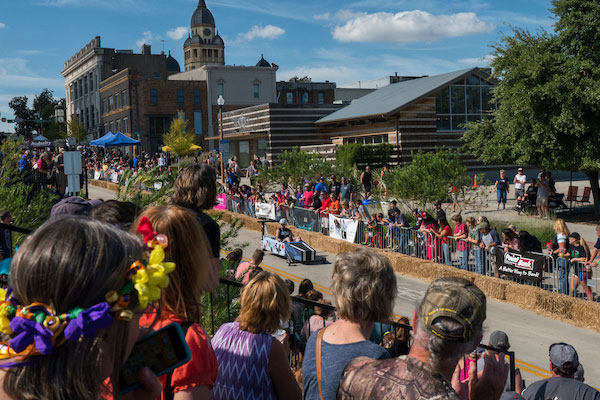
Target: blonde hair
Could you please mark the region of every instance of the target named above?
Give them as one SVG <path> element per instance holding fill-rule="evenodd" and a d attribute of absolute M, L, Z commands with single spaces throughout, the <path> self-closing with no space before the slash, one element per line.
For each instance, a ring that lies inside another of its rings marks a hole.
<path fill-rule="evenodd" d="M 389 260 L 381 254 L 371 250 L 359 248 L 355 251 L 341 254 L 336 257 L 332 278 L 332 290 L 339 317 L 354 322 L 387 320 L 391 317 L 397 288 L 396 278 Z"/>
<path fill-rule="evenodd" d="M 476 219 L 474 217 L 470 216 L 465 219 L 465 223 L 473 227 L 477 226 L 476 225 Z"/>
<path fill-rule="evenodd" d="M 556 219 L 553 225 L 553 227 L 557 232 L 567 236 L 571 233 L 570 232 L 564 220 L 560 218 Z"/>
<path fill-rule="evenodd" d="M 240 299 L 240 312 L 237 320 L 239 324 L 239 329 L 253 333 L 272 333 L 279 329 L 281 320 L 287 320 L 291 313 L 292 304 L 289 292 L 285 283 L 279 276 L 267 271 L 262 271 L 255 277 L 248 282 L 242 291 Z"/>
<path fill-rule="evenodd" d="M 162 307 L 171 312 L 181 317 L 185 320 L 198 323 L 201 317 L 200 298 L 203 291 L 207 289 L 206 284 L 212 257 L 205 234 L 194 214 L 189 210 L 175 205 L 151 207 L 145 210 L 131 228 L 136 229 L 140 219 L 145 216 L 150 220 L 154 231 L 166 235 L 169 240 L 169 246 L 165 254 L 166 261 L 174 262 L 177 267 L 169 276 L 170 282 L 168 287 L 162 291 Z"/>

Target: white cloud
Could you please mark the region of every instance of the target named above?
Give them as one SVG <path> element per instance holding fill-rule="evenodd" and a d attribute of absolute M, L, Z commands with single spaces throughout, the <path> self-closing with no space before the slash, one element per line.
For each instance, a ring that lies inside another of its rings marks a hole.
<path fill-rule="evenodd" d="M 22 58 L 14 57 L 16 58 L 0 58 L 0 87 L 4 90 L 9 88 L 29 90 L 35 92 L 39 92 L 46 87 L 52 90 L 57 90 L 60 88 L 64 93 L 64 80 L 57 78 L 52 78 L 40 76 L 31 71 L 26 60 Z"/>
<path fill-rule="evenodd" d="M 322 14 L 319 14 L 313 15 L 313 19 L 316 20 L 329 20 L 331 15 L 330 12 L 326 12 Z"/>
<path fill-rule="evenodd" d="M 6 26 L 6 24 L 1 22 L 0 23 L 0 29 L 7 27 Z"/>
<path fill-rule="evenodd" d="M 140 47 L 144 44 L 152 44 L 153 36 L 152 32 L 150 31 L 144 31 L 142 35 L 142 38 L 136 41 L 137 46 Z"/>
<path fill-rule="evenodd" d="M 167 31 L 166 35 L 170 38 L 174 40 L 180 40 L 187 36 L 189 31 L 187 27 L 181 26 Z"/>
<path fill-rule="evenodd" d="M 255 25 L 248 32 L 240 34 L 237 39 L 244 39 L 250 41 L 256 38 L 268 40 L 273 40 L 278 38 L 284 34 L 285 30 L 279 27 L 271 25 L 261 26 Z"/>
<path fill-rule="evenodd" d="M 364 12 L 356 13 L 349 11 L 342 11 L 337 13 L 335 17 L 348 19 L 344 25 L 335 27 L 333 31 L 333 38 L 340 42 L 382 42 L 400 44 L 415 42 L 428 42 L 447 37 L 457 37 L 492 31 L 494 26 L 480 20 L 475 13 L 460 13 L 449 15 L 434 15 L 429 12 L 418 10 L 395 13 L 381 12 L 369 14 Z"/>

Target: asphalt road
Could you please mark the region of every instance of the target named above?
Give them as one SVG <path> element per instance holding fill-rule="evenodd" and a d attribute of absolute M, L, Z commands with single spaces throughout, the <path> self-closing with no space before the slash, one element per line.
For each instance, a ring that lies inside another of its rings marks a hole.
<path fill-rule="evenodd" d="M 550 344 L 561 341 L 569 342 L 578 350 L 579 358 L 585 369 L 586 383 L 600 389 L 600 365 L 597 361 L 600 357 L 600 350 L 595 344 L 600 342 L 600 334 L 590 330 L 575 327 L 566 323 L 547 318 L 504 302 L 491 299 L 487 304 L 487 318 L 484 326 L 485 330 L 483 343 L 487 343 L 490 333 L 495 330 L 503 330 L 508 334 L 512 350 L 516 352 L 517 365 L 521 370 L 526 383 L 549 377 L 548 366 L 548 348 Z M 331 294 L 329 289 L 335 256 L 328 253 L 317 253 L 326 257 L 327 263 L 319 265 L 310 265 L 296 264 L 288 267 L 286 259 L 267 253 L 263 263 L 263 267 L 295 282 L 297 287 L 301 280 L 307 278 L 312 280 L 316 289 L 322 291 L 327 299 Z M 397 316 L 402 315 L 410 317 L 415 306 L 424 294 L 428 283 L 409 277 L 397 274 L 398 292 L 395 301 L 394 311 Z M 250 244 L 244 251 L 245 257 L 250 256 L 254 249 L 260 247 L 260 233 L 242 229 L 236 242 Z M 98 198 L 106 200 L 115 198 L 114 192 L 90 186 L 90 198 Z"/>

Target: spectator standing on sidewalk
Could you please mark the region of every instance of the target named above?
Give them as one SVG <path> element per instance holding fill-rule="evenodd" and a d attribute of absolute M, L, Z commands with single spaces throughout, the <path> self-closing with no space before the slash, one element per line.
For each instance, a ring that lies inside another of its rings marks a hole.
<path fill-rule="evenodd" d="M 571 265 L 568 259 L 564 257 L 568 246 L 568 240 L 567 238 L 570 234 L 565 222 L 563 219 L 556 219 L 553 225 L 553 228 L 556 235 L 553 240 L 551 250 L 552 254 L 555 258 L 558 267 L 559 275 L 559 293 L 564 294 L 569 294 L 568 280 Z"/>
<path fill-rule="evenodd" d="M 526 175 L 523 172 L 523 168 L 519 167 L 518 171 L 513 180 L 515 187 L 515 206 L 518 210 L 519 205 L 519 201 L 524 200 L 525 190 L 525 185 L 527 181 Z"/>
<path fill-rule="evenodd" d="M 369 198 L 371 194 L 372 186 L 372 175 L 371 170 L 369 165 L 367 165 L 361 175 L 360 178 L 361 183 L 363 188 L 365 198 Z"/>
<path fill-rule="evenodd" d="M 459 256 L 460 262 L 460 268 L 466 271 L 468 266 L 469 250 L 469 244 L 468 240 L 469 234 L 468 229 L 466 224 L 462 222 L 462 217 L 459 213 L 451 218 L 455 224 L 454 231 L 454 238 L 456 242 L 457 250 Z"/>
<path fill-rule="evenodd" d="M 538 218 L 546 218 L 549 214 L 549 210 L 548 206 L 549 202 L 549 182 L 547 178 L 546 171 L 543 169 L 537 182 L 537 197 L 536 204 L 538 211 Z"/>
<path fill-rule="evenodd" d="M 346 201 L 350 203 L 352 203 L 353 199 L 353 188 L 352 184 L 347 181 L 345 177 L 341 177 L 340 192 L 340 196 L 339 196 L 341 201 Z"/>
<path fill-rule="evenodd" d="M 505 208 L 507 199 L 507 195 L 509 191 L 509 182 L 505 175 L 505 171 L 501 168 L 499 177 L 496 181 L 494 186 L 496 190 L 497 198 L 497 209 L 499 209 L 501 202 L 504 210 Z"/>
<path fill-rule="evenodd" d="M 421 303 L 413 313 L 413 343 L 408 356 L 403 356 L 393 359 L 377 361 L 364 357 L 356 358 L 349 363 L 344 372 L 338 392 L 338 400 L 359 400 L 424 399 L 457 400 L 461 398 L 499 400 L 509 371 L 502 356 L 489 352 L 484 355 L 485 369 L 478 375 L 476 368 L 472 369 L 468 381 L 460 382 L 455 368 L 460 358 L 476 349 L 482 337 L 482 324 L 486 317 L 486 299 L 481 290 L 472 283 L 462 278 L 438 278 L 430 284 Z"/>
<path fill-rule="evenodd" d="M 591 387 L 573 378 L 579 365 L 578 355 L 573 346 L 565 343 L 555 343 L 550 346 L 549 351 L 551 378 L 546 379 L 535 382 L 530 385 L 522 392 L 522 396 L 527 400 L 550 399 L 589 400 L 600 400 L 600 393 Z"/>

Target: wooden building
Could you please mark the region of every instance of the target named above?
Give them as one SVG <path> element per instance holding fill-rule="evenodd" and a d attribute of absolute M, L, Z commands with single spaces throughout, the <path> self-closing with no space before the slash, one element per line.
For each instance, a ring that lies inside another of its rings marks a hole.
<path fill-rule="evenodd" d="M 444 74 L 403 81 L 386 86 L 360 98 L 355 100 L 349 105 L 315 122 L 320 132 L 331 144 L 359 143 L 374 144 L 387 142 L 394 145 L 395 149 L 390 164 L 405 164 L 412 162 L 412 154 L 420 150 L 427 151 L 443 148 L 459 149 L 463 144 L 461 140 L 464 130 L 464 123 L 468 121 L 478 121 L 489 116 L 494 107 L 490 102 L 491 92 L 497 81 L 490 78 L 489 69 L 471 68 Z M 481 162 L 465 153 L 462 158 L 469 169 L 483 169 Z M 487 166 L 484 169 L 497 167 Z"/>

